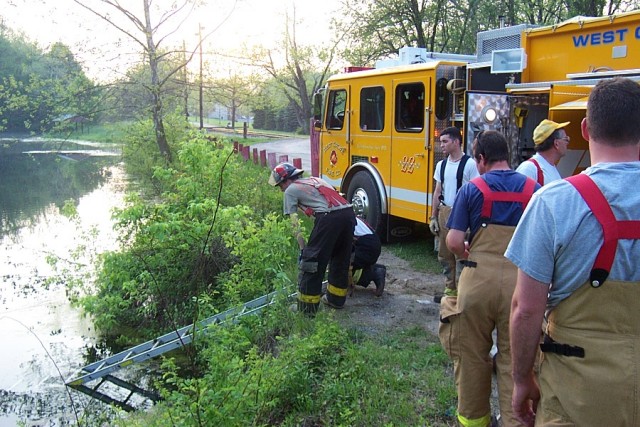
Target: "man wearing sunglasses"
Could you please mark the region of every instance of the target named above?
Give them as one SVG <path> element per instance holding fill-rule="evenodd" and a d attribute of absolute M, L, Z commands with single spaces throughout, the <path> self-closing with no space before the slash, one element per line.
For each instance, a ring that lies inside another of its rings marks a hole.
<path fill-rule="evenodd" d="M 556 166 L 560 159 L 566 154 L 570 138 L 563 128 L 570 124 L 570 122 L 558 123 L 544 118 L 535 129 L 533 133 L 534 149 L 536 153 L 529 159 L 519 165 L 516 171 L 521 173 L 535 180 L 542 186 L 561 178 Z"/>

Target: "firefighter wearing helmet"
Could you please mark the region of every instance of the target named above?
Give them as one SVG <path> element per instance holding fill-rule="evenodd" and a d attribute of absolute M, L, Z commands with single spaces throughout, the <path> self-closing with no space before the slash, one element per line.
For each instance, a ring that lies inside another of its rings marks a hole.
<path fill-rule="evenodd" d="M 356 223 L 354 211 L 349 203 L 329 184 L 317 177 L 302 177 L 303 170 L 285 162 L 277 165 L 270 174 L 269 183 L 280 188 L 284 193 L 283 209 L 285 214 L 290 216 L 301 252 L 299 267 L 298 292 L 298 310 L 312 316 L 317 312 L 320 301 L 333 308 L 343 308 L 348 291 L 350 259 L 354 229 Z M 300 228 L 297 214 L 298 208 L 306 215 L 314 218 L 314 225 L 306 245 Z M 327 266 L 329 266 L 327 293 L 322 297 L 322 284 Z"/>

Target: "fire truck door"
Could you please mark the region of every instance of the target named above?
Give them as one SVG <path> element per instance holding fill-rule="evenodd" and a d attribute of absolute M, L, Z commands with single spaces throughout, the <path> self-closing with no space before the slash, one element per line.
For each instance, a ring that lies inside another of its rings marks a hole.
<path fill-rule="evenodd" d="M 322 135 L 320 159 L 320 176 L 326 181 L 335 187 L 343 191 L 347 189 L 340 189 L 341 180 L 350 164 L 349 158 L 350 130 L 349 132 L 351 118 L 350 105 L 350 88 L 347 84 L 346 86 L 331 86 L 327 95 L 327 103 L 324 127 L 327 130 Z"/>
<path fill-rule="evenodd" d="M 427 184 L 431 178 L 429 174 L 429 160 L 428 139 L 430 134 L 431 112 L 431 78 L 423 76 L 419 78 L 407 79 L 397 79 L 393 81 L 393 120 L 391 134 L 391 158 L 389 200 L 389 214 L 396 216 L 420 222 L 426 222 L 428 205 L 427 200 Z"/>

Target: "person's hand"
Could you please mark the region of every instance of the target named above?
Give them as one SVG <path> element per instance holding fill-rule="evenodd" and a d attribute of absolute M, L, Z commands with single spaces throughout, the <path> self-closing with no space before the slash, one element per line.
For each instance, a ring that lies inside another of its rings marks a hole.
<path fill-rule="evenodd" d="M 434 235 L 438 235 L 440 230 L 438 219 L 437 217 L 431 217 L 430 220 L 429 228 L 432 234 Z"/>
<path fill-rule="evenodd" d="M 461 258 L 466 260 L 467 259 L 469 258 L 470 252 L 470 245 L 468 241 L 465 241 L 464 244 L 464 252 Z"/>
<path fill-rule="evenodd" d="M 540 399 L 540 394 L 539 387 L 532 373 L 529 378 L 522 382 L 514 382 L 514 387 L 512 397 L 512 408 L 514 412 L 514 416 L 525 425 L 533 427 L 535 423 L 536 411 L 537 406 Z"/>

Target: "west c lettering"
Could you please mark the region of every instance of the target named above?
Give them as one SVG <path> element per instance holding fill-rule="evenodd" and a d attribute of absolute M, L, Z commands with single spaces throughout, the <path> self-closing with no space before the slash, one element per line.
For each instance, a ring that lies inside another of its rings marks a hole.
<path fill-rule="evenodd" d="M 624 28 L 625 29 L 612 30 L 601 32 L 595 32 L 587 34 L 581 34 L 573 37 L 574 47 L 583 47 L 591 45 L 610 44 L 616 42 L 623 42 L 629 30 L 630 29 Z M 635 37 L 640 39 L 640 27 L 635 28 Z"/>

